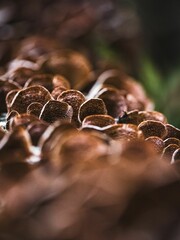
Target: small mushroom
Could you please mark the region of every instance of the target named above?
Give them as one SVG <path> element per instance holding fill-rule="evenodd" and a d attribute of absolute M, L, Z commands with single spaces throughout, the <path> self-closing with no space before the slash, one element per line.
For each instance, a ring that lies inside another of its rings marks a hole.
<path fill-rule="evenodd" d="M 44 106 L 40 103 L 38 102 L 34 102 L 30 104 L 27 108 L 27 113 L 30 114 L 34 115 L 38 117 L 39 117 L 40 114 L 43 107 Z"/>
<path fill-rule="evenodd" d="M 165 138 L 164 143 L 166 147 L 171 144 L 175 144 L 179 146 L 180 146 L 180 140 L 176 138 L 172 137 L 166 139 Z"/>
<path fill-rule="evenodd" d="M 106 115 L 90 115 L 86 117 L 85 117 L 82 123 L 82 125 L 83 127 L 87 125 L 94 125 L 100 127 L 104 127 L 110 125 L 115 124 L 115 122 L 114 118 L 110 117 L 112 116 Z"/>
<path fill-rule="evenodd" d="M 58 101 L 65 102 L 70 105 L 73 109 L 73 115 L 72 120 L 74 125 L 75 123 L 75 126 L 79 127 L 80 125 L 79 119 L 78 118 L 78 114 L 80 106 L 85 102 L 85 97 L 80 91 L 74 90 L 69 90 L 62 92 L 57 99 Z"/>
<path fill-rule="evenodd" d="M 47 102 L 52 99 L 52 98 L 49 92 L 44 87 L 40 86 L 36 85 L 38 86 L 31 86 L 27 88 L 20 90 L 14 97 L 10 107 L 11 110 L 15 110 L 19 113 L 25 113 L 27 110 L 27 108 L 31 103 L 36 102 L 37 102 L 43 105 Z"/>
<path fill-rule="evenodd" d="M 127 107 L 126 102 L 124 97 L 118 89 L 114 88 L 113 88 L 107 87 L 109 88 L 103 88 L 97 95 L 98 98 L 102 99 L 106 106 L 108 114 L 113 117 L 116 118 L 119 116 L 121 116 L 127 111 Z"/>
<path fill-rule="evenodd" d="M 91 90 L 89 94 L 89 97 L 93 97 L 97 94 L 99 90 L 103 88 L 103 86 L 108 85 L 115 88 L 119 90 L 122 90 L 129 94 L 133 96 L 134 96 L 135 101 L 137 99 L 142 105 L 144 110 L 152 110 L 153 105 L 152 105 L 151 101 L 147 98 L 144 90 L 140 83 L 137 82 L 133 79 L 125 74 L 125 73 L 115 69 L 111 69 L 102 73 L 99 77 L 97 81 Z M 130 109 L 133 110 L 135 109 Z"/>
<path fill-rule="evenodd" d="M 52 123 L 58 120 L 63 120 L 68 122 L 72 122 L 71 121 L 73 114 L 73 110 L 71 106 L 65 102 L 62 102 L 54 100 L 49 100 L 44 106 L 41 111 L 39 118 L 49 123 Z"/>
<path fill-rule="evenodd" d="M 152 136 L 156 136 L 160 138 L 163 138 L 167 133 L 166 126 L 162 123 L 158 121 L 150 120 L 149 120 L 141 122 L 138 126 L 138 129 L 142 131 L 145 138 L 151 137 Z"/>
<path fill-rule="evenodd" d="M 79 120 L 82 122 L 84 118 L 90 115 L 96 115 L 100 114 L 101 115 L 105 114 L 105 115 L 107 114 L 107 110 L 105 104 L 102 99 L 96 98 L 91 99 L 87 100 L 80 106 L 79 111 Z"/>

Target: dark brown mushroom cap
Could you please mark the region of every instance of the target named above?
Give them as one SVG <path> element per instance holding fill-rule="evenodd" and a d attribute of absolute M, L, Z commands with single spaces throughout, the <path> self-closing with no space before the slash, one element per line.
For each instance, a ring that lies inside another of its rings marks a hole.
<path fill-rule="evenodd" d="M 161 154 L 163 151 L 164 147 L 164 143 L 162 139 L 158 137 L 154 136 L 152 136 L 147 138 L 144 140 L 151 144 L 154 149 L 154 151 L 158 153 L 159 154 Z"/>
<path fill-rule="evenodd" d="M 177 128 L 170 124 L 166 124 L 167 133 L 165 137 L 165 139 L 172 137 L 174 137 L 180 140 L 180 129 Z"/>
<path fill-rule="evenodd" d="M 20 90 L 15 96 L 10 106 L 11 110 L 15 110 L 20 113 L 25 113 L 27 110 L 27 108 L 31 103 L 36 102 L 40 103 L 43 105 L 47 102 L 52 99 L 52 98 L 48 90 L 41 86 L 36 85 L 38 86 L 31 86 L 27 88 Z"/>
<path fill-rule="evenodd" d="M 49 123 L 52 123 L 58 120 L 63 120 L 68 122 L 72 122 L 71 121 L 73 114 L 73 110 L 71 106 L 65 102 L 62 102 L 54 100 L 49 100 L 44 106 L 41 111 L 39 118 Z"/>
<path fill-rule="evenodd" d="M 97 95 L 97 97 L 103 100 L 106 106 L 108 114 L 113 117 L 116 118 L 119 116 L 121 116 L 127 111 L 127 107 L 126 102 L 124 97 L 118 89 L 114 88 L 103 88 Z"/>
<path fill-rule="evenodd" d="M 73 110 L 73 115 L 72 119 L 74 124 L 78 127 L 79 127 L 80 123 L 78 118 L 78 114 L 80 106 L 85 102 L 85 97 L 80 91 L 74 90 L 68 90 L 63 92 L 62 92 L 57 99 L 58 101 L 65 102 L 71 106 L 72 106 Z"/>
<path fill-rule="evenodd" d="M 169 162 L 173 161 L 172 160 L 172 157 L 174 153 L 179 147 L 178 145 L 174 144 L 169 144 L 168 146 L 164 148 L 162 155 L 162 158 L 168 161 Z"/>
<path fill-rule="evenodd" d="M 40 114 L 43 107 L 44 106 L 40 103 L 38 102 L 34 102 L 30 104 L 27 108 L 27 113 L 30 114 L 34 115 L 38 117 L 39 117 Z"/>
<path fill-rule="evenodd" d="M 30 137 L 27 131 L 24 129 L 20 127 L 17 127 L 10 132 L 6 134 L 5 134 L 4 138 L 1 140 L 0 145 L 0 156 L 1 156 L 0 160 L 4 165 L 4 163 L 13 162 L 23 162 L 32 154 L 31 151 L 30 146 L 31 148 L 31 142 Z"/>
<path fill-rule="evenodd" d="M 19 68 L 13 70 L 8 73 L 7 72 L 7 77 L 8 79 L 17 83 L 21 86 L 23 87 L 29 78 L 33 76 L 34 74 L 38 74 L 36 73 L 38 72 L 30 68 L 23 67 L 19 67 Z"/>
<path fill-rule="evenodd" d="M 42 66 L 42 70 L 54 74 L 58 74 L 62 75 L 67 79 L 69 80 L 72 88 L 77 89 L 81 89 L 89 80 L 89 79 L 91 68 L 89 61 L 81 54 L 77 52 L 70 50 L 64 50 L 66 49 L 58 51 L 52 53 L 48 55 Z"/>
<path fill-rule="evenodd" d="M 152 136 L 156 136 L 162 138 L 167 134 L 166 126 L 162 123 L 158 121 L 150 120 L 149 120 L 141 122 L 138 126 L 138 129 L 142 131 L 145 138 L 151 137 Z"/>
<path fill-rule="evenodd" d="M 180 146 L 180 140 L 176 138 L 171 137 L 166 139 L 165 138 L 164 143 L 166 147 L 171 144 L 175 144 L 179 146 Z"/>
<path fill-rule="evenodd" d="M 82 123 L 82 125 L 83 127 L 87 125 L 94 125 L 100 127 L 104 127 L 110 125 L 115 124 L 115 122 L 114 118 L 110 117 L 112 116 L 106 115 L 90 115 L 86 117 L 85 117 Z"/>
<path fill-rule="evenodd" d="M 52 82 L 53 76 L 54 75 L 48 74 L 37 74 L 35 75 L 34 75 L 26 81 L 25 85 L 24 87 L 26 88 L 31 86 L 38 85 L 42 86 L 48 90 L 50 92 L 52 91 L 54 87 Z"/>
<path fill-rule="evenodd" d="M 11 90 L 20 89 L 20 87 L 17 83 L 10 81 L 0 80 L 0 103 L 1 101 L 0 109 L 0 113 L 7 112 L 6 101 L 6 96 Z"/>
<path fill-rule="evenodd" d="M 107 110 L 105 104 L 102 99 L 96 98 L 94 98 L 92 99 L 87 100 L 80 106 L 79 111 L 79 120 L 82 121 L 83 121 L 84 118 L 90 115 L 94 115 L 101 114 L 99 115 L 105 114 L 105 115 L 107 114 Z"/>
<path fill-rule="evenodd" d="M 144 105 L 144 109 L 147 110 L 150 108 L 149 110 L 152 110 L 152 107 L 150 103 L 150 100 L 148 99 L 147 98 L 144 90 L 140 83 L 136 82 L 135 80 L 128 76 L 124 73 L 119 71 L 119 70 L 112 69 L 104 72 L 100 75 L 95 85 L 92 89 L 90 95 L 93 95 L 93 92 L 95 92 L 95 94 L 101 89 L 104 84 L 107 84 L 112 86 L 120 90 L 124 90 L 128 93 L 132 95 L 139 101 Z"/>

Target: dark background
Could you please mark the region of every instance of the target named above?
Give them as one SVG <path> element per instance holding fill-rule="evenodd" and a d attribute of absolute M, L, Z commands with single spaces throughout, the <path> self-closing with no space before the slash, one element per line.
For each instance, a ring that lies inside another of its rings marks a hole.
<path fill-rule="evenodd" d="M 180 113 L 179 109 L 180 103 L 180 19 L 180 1 L 176 0 L 171 1 L 155 0 L 86 0 L 79 1 L 75 0 L 61 0 L 57 1 L 53 0 L 15 0 L 0 0 L 0 72 L 5 71 L 5 66 L 12 57 L 13 49 L 20 40 L 31 35 L 41 35 L 51 37 L 58 41 L 60 45 L 73 48 L 86 53 L 94 65 L 94 69 L 107 65 L 114 67 L 121 66 L 126 72 L 142 82 L 150 97 L 155 101 L 156 109 L 166 114 L 170 123 L 180 127 Z"/>

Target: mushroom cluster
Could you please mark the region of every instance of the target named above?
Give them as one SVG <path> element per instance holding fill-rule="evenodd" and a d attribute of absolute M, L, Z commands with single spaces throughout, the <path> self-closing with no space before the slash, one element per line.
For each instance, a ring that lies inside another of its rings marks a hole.
<path fill-rule="evenodd" d="M 117 69 L 107 69 L 97 76 L 88 58 L 81 53 L 73 50 L 59 48 L 51 41 L 44 41 L 40 38 L 31 38 L 22 41 L 16 52 L 14 59 L 8 64 L 5 72 L 0 78 L 0 113 L 5 118 L 0 129 L 0 177 L 1 181 L 0 198 L 0 240 L 63 240 L 68 239 L 77 240 L 135 240 L 178 239 L 180 224 L 179 216 L 180 212 L 180 196 L 179 192 L 180 182 L 180 130 L 170 124 L 162 113 L 155 111 L 152 101 L 147 97 L 142 86 L 124 72 Z"/>

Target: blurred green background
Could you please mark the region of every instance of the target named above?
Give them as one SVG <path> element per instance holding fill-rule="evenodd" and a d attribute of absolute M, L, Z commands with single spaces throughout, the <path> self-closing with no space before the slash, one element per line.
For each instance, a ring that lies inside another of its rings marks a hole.
<path fill-rule="evenodd" d="M 90 59 L 95 70 L 100 68 L 115 67 L 122 69 L 135 78 L 143 84 L 148 94 L 155 101 L 156 110 L 163 112 L 167 117 L 170 123 L 180 128 L 180 40 L 180 0 L 167 1 L 161 0 L 25 0 L 0 0 L 0 72 L 3 72 L 8 62 L 12 59 L 13 53 L 13 48 L 22 38 L 34 35 L 41 35 L 53 38 L 58 41 L 60 45 L 67 47 L 71 47 L 85 53 Z"/>

